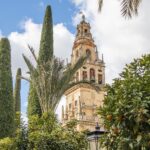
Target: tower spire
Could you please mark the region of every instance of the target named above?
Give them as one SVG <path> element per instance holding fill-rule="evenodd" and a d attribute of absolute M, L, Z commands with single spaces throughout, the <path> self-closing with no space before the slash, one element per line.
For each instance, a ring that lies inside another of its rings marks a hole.
<path fill-rule="evenodd" d="M 99 56 L 97 48 L 97 45 L 96 48 L 96 60 L 98 61 L 99 60 Z"/>
<path fill-rule="evenodd" d="M 102 62 L 104 62 L 104 58 L 102 53 Z"/>

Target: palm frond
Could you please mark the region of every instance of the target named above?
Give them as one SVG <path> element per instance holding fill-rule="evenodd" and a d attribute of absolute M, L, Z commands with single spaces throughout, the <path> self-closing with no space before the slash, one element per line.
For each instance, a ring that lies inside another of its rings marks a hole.
<path fill-rule="evenodd" d="M 138 16 L 138 9 L 140 4 L 142 0 L 133 0 L 134 10 L 136 15 L 137 14 Z"/>
<path fill-rule="evenodd" d="M 30 72 L 31 73 L 35 71 L 35 68 L 28 58 L 23 54 L 23 57 L 26 64 L 27 65 Z"/>
<path fill-rule="evenodd" d="M 138 15 L 138 9 L 140 4 L 142 0 L 122 0 L 121 3 L 122 10 L 121 8 L 122 15 L 126 18 L 129 17 L 127 18 L 132 18 L 133 15 Z"/>
<path fill-rule="evenodd" d="M 32 48 L 29 44 L 28 47 L 34 58 L 37 64 L 37 61 L 38 63 L 36 55 L 35 54 L 35 50 L 33 48 L 33 46 Z"/>
<path fill-rule="evenodd" d="M 64 72 L 62 79 L 61 78 L 59 85 L 62 86 L 60 85 L 65 85 L 66 82 L 68 84 L 70 82 L 74 75 L 77 70 L 82 67 L 82 66 L 87 58 L 87 56 L 82 56 L 84 57 L 79 58 L 79 60 L 72 66 L 67 67 L 65 71 Z"/>
<path fill-rule="evenodd" d="M 98 86 L 97 86 L 93 83 L 91 83 L 87 81 L 81 81 L 77 83 L 71 83 L 71 79 L 72 80 L 75 73 L 84 63 L 88 56 L 84 56 L 80 58 L 79 59 L 74 65 L 68 66 L 65 69 L 63 61 L 55 57 L 45 63 L 40 64 L 40 63 L 36 62 L 38 63 L 36 68 L 35 68 L 27 57 L 23 55 L 23 57 L 28 67 L 29 68 L 31 81 L 37 92 L 37 93 L 42 111 L 42 112 L 46 112 L 50 110 L 56 110 L 58 104 L 62 96 L 67 89 L 78 84 L 86 83 L 88 84 L 95 89 L 98 90 Z M 34 51 L 30 46 L 29 48 L 34 58 L 36 59 L 36 56 L 34 56 Z"/>
<path fill-rule="evenodd" d="M 72 66 L 67 67 L 64 72 L 64 66 L 62 71 L 62 68 L 60 71 L 59 70 L 57 74 L 59 74 L 58 80 L 56 81 L 55 79 L 55 84 L 56 86 L 52 88 L 56 91 L 52 91 L 57 94 L 55 95 L 56 99 L 54 100 L 53 100 L 52 104 L 55 111 L 57 107 L 57 106 L 59 103 L 60 99 L 68 87 L 69 86 L 72 79 L 75 73 L 84 63 L 87 58 L 87 56 L 82 56 L 84 57 L 79 58 L 79 60 Z"/>
<path fill-rule="evenodd" d="M 103 0 L 98 0 L 98 10 L 101 11 L 102 9 L 103 4 Z"/>
<path fill-rule="evenodd" d="M 58 79 L 56 91 L 60 91 L 58 95 L 60 96 L 64 90 L 65 88 L 66 90 L 66 87 L 70 82 L 72 80 L 75 73 L 84 63 L 87 58 L 87 56 L 82 56 L 84 57 L 78 58 L 80 59 L 76 62 L 77 63 L 72 66 L 68 66 L 63 73 L 61 78 L 60 79 L 59 81 Z"/>
<path fill-rule="evenodd" d="M 20 78 L 29 82 L 32 81 L 28 78 L 23 76 L 20 76 Z"/>

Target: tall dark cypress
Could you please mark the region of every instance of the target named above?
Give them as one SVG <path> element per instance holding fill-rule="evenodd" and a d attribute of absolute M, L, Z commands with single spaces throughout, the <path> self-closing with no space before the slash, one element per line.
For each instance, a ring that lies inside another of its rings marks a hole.
<path fill-rule="evenodd" d="M 11 64 L 11 52 L 9 40 L 6 38 L 2 38 L 0 41 L 0 138 L 4 138 L 5 137 L 10 136 L 13 134 L 14 130 L 14 110 L 13 93 L 12 79 Z"/>
<path fill-rule="evenodd" d="M 14 98 L 15 112 L 20 112 L 21 108 L 21 98 L 20 94 L 21 86 L 21 68 L 18 68 L 16 76 L 15 88 L 14 93 Z"/>
<path fill-rule="evenodd" d="M 31 85 L 33 84 L 30 84 L 29 94 L 28 99 L 28 111 L 27 111 L 29 119 L 30 119 L 30 116 L 35 115 L 39 115 L 40 117 L 42 113 L 39 101 L 35 88 Z"/>
<path fill-rule="evenodd" d="M 41 38 L 40 45 L 39 56 L 38 60 L 39 58 L 39 63 L 45 63 L 53 57 L 53 24 L 52 15 L 51 6 L 48 5 L 46 9 L 45 15 L 43 23 Z"/>
<path fill-rule="evenodd" d="M 43 23 L 40 45 L 39 54 L 38 60 L 39 64 L 46 64 L 47 61 L 51 60 L 51 59 L 53 56 L 53 26 L 52 15 L 51 6 L 47 6 Z M 28 101 L 28 116 L 30 117 L 32 115 L 38 114 L 40 116 L 42 113 L 39 102 L 38 97 L 36 91 L 32 85 L 30 83 L 30 87 Z"/>
<path fill-rule="evenodd" d="M 15 116 L 15 125 L 16 129 L 18 127 L 20 127 L 21 117 L 21 97 L 20 93 L 21 89 L 21 68 L 18 68 L 16 76 L 16 79 L 14 93 L 13 92 L 14 96 L 14 102 Z"/>

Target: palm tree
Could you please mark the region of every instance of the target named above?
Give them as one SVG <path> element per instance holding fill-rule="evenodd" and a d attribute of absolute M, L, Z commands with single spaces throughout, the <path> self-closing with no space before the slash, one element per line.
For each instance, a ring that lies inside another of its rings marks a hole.
<path fill-rule="evenodd" d="M 75 84 L 83 83 L 82 81 L 77 83 L 71 82 L 75 73 L 83 64 L 87 58 L 87 56 L 84 56 L 79 59 L 75 65 L 68 65 L 66 68 L 63 62 L 64 61 L 62 61 L 54 56 L 45 64 L 41 63 L 39 63 L 34 53 L 34 52 L 33 48 L 29 47 L 30 50 L 37 64 L 37 67 L 34 67 L 31 61 L 24 55 L 23 56 L 24 59 L 28 67 L 30 74 L 30 78 L 29 80 L 34 87 L 35 87 L 39 100 L 42 112 L 42 113 L 50 111 L 50 110 L 55 111 L 60 100 L 65 91 L 72 86 L 77 85 Z M 86 82 L 86 83 L 91 85 L 94 88 L 98 90 L 99 88 L 95 85 L 91 83 Z"/>
<path fill-rule="evenodd" d="M 132 18 L 133 15 L 138 15 L 138 9 L 140 4 L 142 0 L 121 0 L 121 10 L 122 16 L 126 18 L 126 17 L 131 18 Z M 98 0 L 99 10 L 100 11 L 101 11 L 103 3 L 104 0 Z"/>

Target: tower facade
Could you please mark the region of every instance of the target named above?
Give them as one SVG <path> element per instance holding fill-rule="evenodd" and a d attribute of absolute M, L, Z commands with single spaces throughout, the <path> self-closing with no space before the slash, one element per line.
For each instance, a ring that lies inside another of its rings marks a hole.
<path fill-rule="evenodd" d="M 98 122 L 97 109 L 97 108 L 103 104 L 104 95 L 104 91 L 103 89 L 105 82 L 105 65 L 103 60 L 103 56 L 100 60 L 97 48 L 95 44 L 91 33 L 90 30 L 91 29 L 90 24 L 85 21 L 85 18 L 83 14 L 82 18 L 82 20 L 77 26 L 77 32 L 75 40 L 73 45 L 71 59 L 71 65 L 74 65 L 81 56 L 88 54 L 88 59 L 87 59 L 85 64 L 77 71 L 74 77 L 74 81 L 78 82 L 79 81 L 89 81 L 100 87 L 100 91 L 95 91 L 89 84 L 85 83 L 81 83 L 74 86 L 69 89 L 65 92 L 66 100 L 66 105 L 65 110 L 63 106 L 62 109 L 62 123 L 64 127 L 67 122 L 68 122 L 74 119 L 78 120 L 77 129 L 78 131 L 87 130 L 91 130 L 91 131 L 95 129 L 96 122 Z"/>

